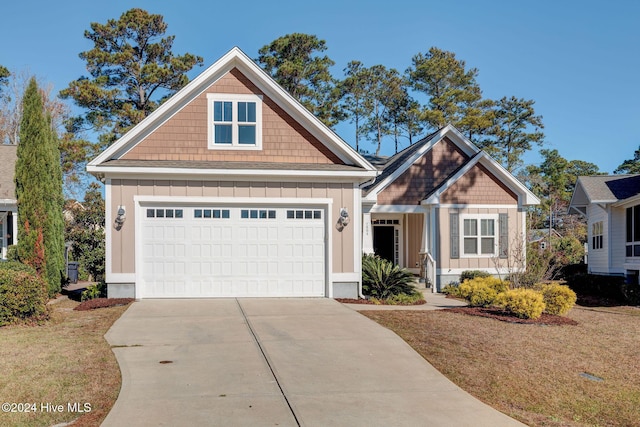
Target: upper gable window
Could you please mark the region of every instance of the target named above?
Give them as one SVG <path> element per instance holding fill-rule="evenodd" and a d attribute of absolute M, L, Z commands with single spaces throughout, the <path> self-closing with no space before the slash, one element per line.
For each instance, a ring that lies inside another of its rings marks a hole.
<path fill-rule="evenodd" d="M 257 95 L 239 94 L 208 94 L 208 147 L 212 149 L 243 149 L 254 150 L 261 149 L 262 143 L 262 97 Z"/>

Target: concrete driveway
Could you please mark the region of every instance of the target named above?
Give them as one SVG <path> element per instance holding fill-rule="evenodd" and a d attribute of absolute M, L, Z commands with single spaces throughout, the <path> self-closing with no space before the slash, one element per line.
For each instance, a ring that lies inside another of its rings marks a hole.
<path fill-rule="evenodd" d="M 214 299 L 192 300 L 143 300 L 134 303 L 106 334 L 121 367 L 123 383 L 117 402 L 103 424 L 107 426 L 401 426 L 497 426 L 522 425 L 473 398 L 445 378 L 395 334 L 332 299 L 312 299 Z"/>

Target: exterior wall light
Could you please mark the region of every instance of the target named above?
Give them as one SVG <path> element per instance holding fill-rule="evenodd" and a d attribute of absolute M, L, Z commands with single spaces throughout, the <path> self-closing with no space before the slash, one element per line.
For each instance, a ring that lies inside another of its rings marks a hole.
<path fill-rule="evenodd" d="M 126 219 L 126 210 L 125 206 L 119 206 L 115 220 L 116 226 L 121 227 L 125 221 Z"/>
<path fill-rule="evenodd" d="M 348 225 L 350 221 L 350 217 L 348 211 L 346 207 L 344 207 L 340 209 L 340 215 L 338 221 L 340 225 L 344 227 Z"/>

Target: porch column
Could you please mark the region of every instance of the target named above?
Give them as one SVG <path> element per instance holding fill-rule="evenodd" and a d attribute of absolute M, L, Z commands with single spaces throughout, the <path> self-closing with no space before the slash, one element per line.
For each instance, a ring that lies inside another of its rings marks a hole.
<path fill-rule="evenodd" d="M 13 245 L 17 245 L 18 241 L 18 214 L 17 207 L 16 209 L 12 211 L 12 231 L 11 229 L 12 243 Z M 9 230 L 6 231 L 9 232 Z"/>
<path fill-rule="evenodd" d="M 373 254 L 374 252 L 373 243 L 373 239 L 371 221 L 371 213 L 367 211 L 368 212 L 363 212 L 362 235 L 362 250 L 364 254 Z"/>

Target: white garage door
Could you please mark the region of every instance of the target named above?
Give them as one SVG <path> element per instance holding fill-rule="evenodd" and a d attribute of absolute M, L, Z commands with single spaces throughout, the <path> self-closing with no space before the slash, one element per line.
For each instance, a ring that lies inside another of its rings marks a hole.
<path fill-rule="evenodd" d="M 283 208 L 198 206 L 194 207 L 146 207 L 142 207 L 143 269 L 140 298 L 250 297 L 292 297 L 325 296 L 325 210 L 313 208 L 287 207 Z"/>

